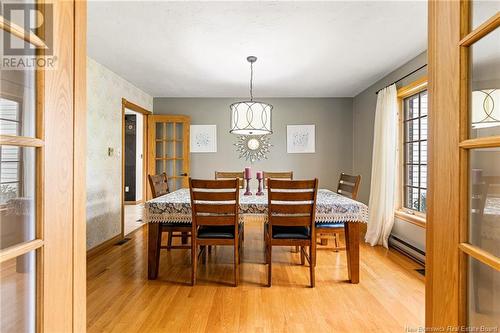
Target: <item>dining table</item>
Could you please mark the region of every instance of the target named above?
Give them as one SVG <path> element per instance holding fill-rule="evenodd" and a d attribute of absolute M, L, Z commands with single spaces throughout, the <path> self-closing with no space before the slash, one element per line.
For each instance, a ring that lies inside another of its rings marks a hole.
<path fill-rule="evenodd" d="M 315 218 L 316 225 L 338 223 L 344 223 L 346 254 L 349 281 L 354 284 L 359 283 L 359 258 L 360 224 L 368 222 L 368 207 L 364 204 L 327 189 L 318 189 Z M 181 224 L 191 223 L 192 215 L 190 193 L 188 188 L 183 188 L 145 202 L 144 209 L 144 219 L 148 226 L 148 279 L 153 280 L 158 276 L 161 237 L 157 237 L 162 223 Z M 239 214 L 241 223 L 245 222 L 245 217 L 250 215 L 262 218 L 263 224 L 267 219 L 268 196 L 265 188 L 262 195 L 244 195 L 243 191 L 240 191 L 239 206 L 240 210 Z"/>

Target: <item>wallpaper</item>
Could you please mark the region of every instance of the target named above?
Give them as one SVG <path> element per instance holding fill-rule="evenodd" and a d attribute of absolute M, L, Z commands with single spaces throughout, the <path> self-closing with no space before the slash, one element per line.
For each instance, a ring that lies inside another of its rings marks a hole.
<path fill-rule="evenodd" d="M 121 100 L 124 98 L 149 110 L 153 108 L 153 97 L 142 91 L 127 81 L 89 57 L 87 63 L 87 91 L 88 95 L 87 126 L 87 250 L 92 248 L 117 235 L 121 232 L 121 145 L 122 141 L 121 116 Z M 115 150 L 112 154 L 108 155 L 108 148 Z"/>

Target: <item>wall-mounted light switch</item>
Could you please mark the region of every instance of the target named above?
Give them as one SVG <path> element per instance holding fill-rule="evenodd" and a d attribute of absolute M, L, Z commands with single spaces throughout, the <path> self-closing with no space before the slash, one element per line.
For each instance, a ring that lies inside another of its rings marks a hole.
<path fill-rule="evenodd" d="M 125 192 L 129 192 L 129 186 L 125 186 Z"/>

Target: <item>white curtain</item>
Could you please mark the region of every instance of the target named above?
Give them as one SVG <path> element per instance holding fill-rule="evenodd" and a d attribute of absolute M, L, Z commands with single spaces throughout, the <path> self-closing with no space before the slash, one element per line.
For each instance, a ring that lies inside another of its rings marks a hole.
<path fill-rule="evenodd" d="M 396 87 L 394 84 L 378 92 L 378 94 L 375 117 L 373 150 L 372 155 L 371 187 L 369 201 L 369 216 L 367 232 L 364 240 L 373 246 L 379 244 L 388 247 L 388 239 L 394 223 L 394 213 L 397 199 L 398 169 L 398 115 L 397 92 Z"/>

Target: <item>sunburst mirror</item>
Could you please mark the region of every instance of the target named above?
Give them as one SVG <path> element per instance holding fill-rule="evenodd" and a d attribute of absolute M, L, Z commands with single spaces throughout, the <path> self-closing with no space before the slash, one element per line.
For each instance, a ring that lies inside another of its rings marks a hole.
<path fill-rule="evenodd" d="M 259 160 L 263 159 L 267 159 L 267 155 L 270 151 L 271 144 L 270 143 L 270 138 L 266 135 L 240 135 L 237 140 L 239 140 L 235 144 L 237 152 L 239 152 L 239 159 L 244 158 L 252 163 Z"/>

